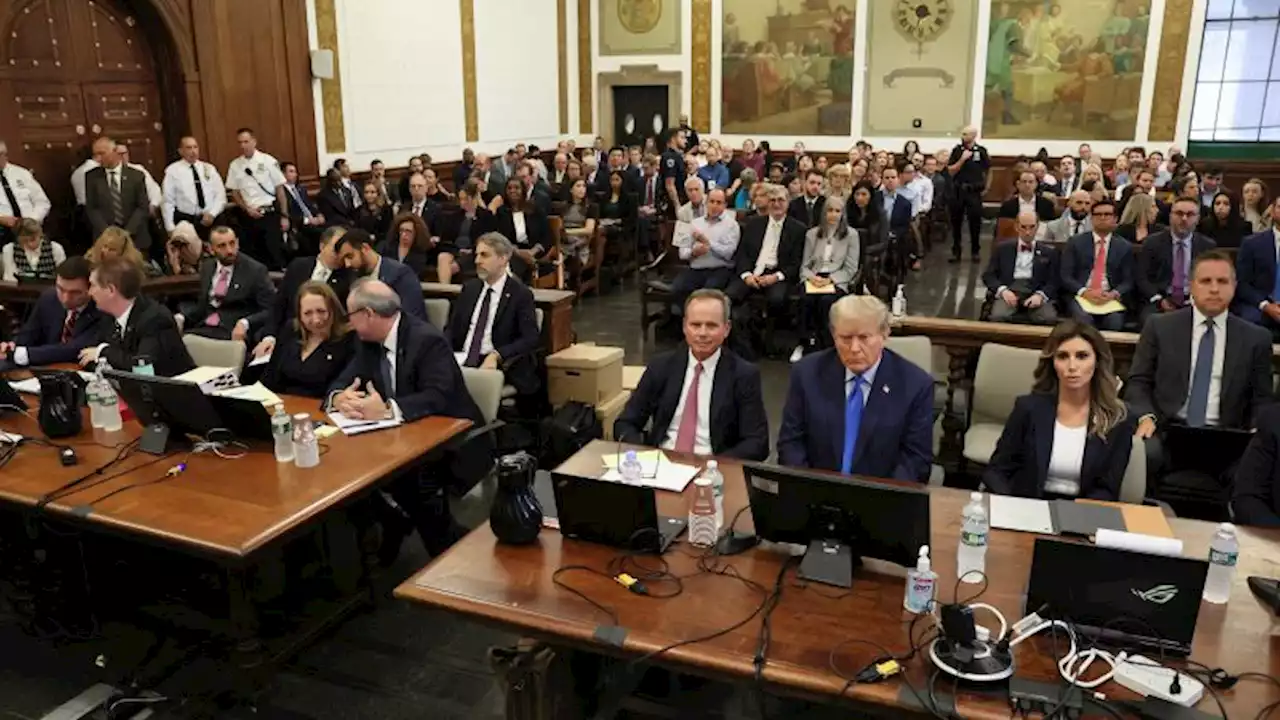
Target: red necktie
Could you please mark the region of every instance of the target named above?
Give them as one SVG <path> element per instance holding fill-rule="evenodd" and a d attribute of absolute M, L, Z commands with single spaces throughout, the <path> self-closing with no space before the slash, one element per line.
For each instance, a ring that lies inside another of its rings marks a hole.
<path fill-rule="evenodd" d="M 1096 241 L 1096 248 L 1094 262 L 1089 283 L 1089 288 L 1093 290 L 1103 291 L 1103 279 L 1105 274 L 1106 254 L 1106 245 L 1104 241 L 1100 239 Z"/>
<path fill-rule="evenodd" d="M 62 329 L 60 339 L 60 344 L 66 344 L 71 340 L 73 333 L 75 324 L 77 320 L 79 311 L 73 308 L 67 312 Z"/>
<path fill-rule="evenodd" d="M 215 308 L 219 306 L 227 292 L 229 283 L 230 270 L 226 268 L 219 268 L 217 277 L 211 299 Z M 219 313 L 215 310 L 206 317 L 205 324 L 210 327 L 217 327 L 220 323 Z"/>
<path fill-rule="evenodd" d="M 700 378 L 703 371 L 703 363 L 697 363 L 692 381 L 686 396 L 676 439 L 675 448 L 676 452 L 684 452 L 693 453 L 695 449 L 698 421 L 698 401 Z"/>
<path fill-rule="evenodd" d="M 654 205 L 654 190 L 653 179 L 651 178 L 646 181 L 646 186 L 647 188 L 645 205 L 651 206 Z"/>

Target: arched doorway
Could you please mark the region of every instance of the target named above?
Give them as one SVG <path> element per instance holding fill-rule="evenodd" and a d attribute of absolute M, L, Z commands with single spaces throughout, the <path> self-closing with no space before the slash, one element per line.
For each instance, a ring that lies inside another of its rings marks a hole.
<path fill-rule="evenodd" d="M 172 100 L 162 105 L 164 75 L 169 72 L 157 59 L 173 56 L 167 45 L 169 34 L 144 2 L 143 13 L 132 12 L 130 0 L 14 0 L 0 25 L 0 100 L 0 137 L 7 141 L 11 160 L 32 170 L 54 204 L 47 230 L 65 235 L 75 203 L 69 180 L 71 171 L 88 156 L 93 139 L 105 133 L 130 146 L 132 161 L 146 166 L 159 181 L 166 161 L 165 109 L 181 111 Z"/>

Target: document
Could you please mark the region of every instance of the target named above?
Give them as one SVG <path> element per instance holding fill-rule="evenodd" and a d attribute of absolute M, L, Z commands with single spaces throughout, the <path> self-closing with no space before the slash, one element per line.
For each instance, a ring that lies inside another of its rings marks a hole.
<path fill-rule="evenodd" d="M 1082 296 L 1076 296 L 1076 301 L 1084 311 L 1092 315 L 1104 315 L 1119 312 L 1123 312 L 1125 309 L 1124 305 L 1117 300 L 1112 300 L 1102 303 L 1095 303 L 1086 299 Z"/>
<path fill-rule="evenodd" d="M 335 410 L 328 413 L 328 420 L 347 436 L 396 427 L 404 423 L 403 418 L 397 408 L 395 417 L 389 419 L 371 420 L 356 419 L 350 418 Z"/>
<path fill-rule="evenodd" d="M 645 460 L 641 458 L 642 472 L 639 486 L 674 492 L 683 492 L 689 482 L 701 472 L 702 468 L 698 466 L 676 463 L 666 458 L 665 454 L 660 451 L 646 451 L 646 453 L 656 453 L 658 458 L 652 466 L 646 466 Z M 615 464 L 599 478 L 604 481 L 623 482 L 622 476 Z"/>
<path fill-rule="evenodd" d="M 648 476 L 656 475 L 659 462 L 664 458 L 664 453 L 660 450 L 636 451 L 636 456 L 642 467 L 642 474 Z M 602 461 L 606 469 L 616 469 L 626 453 L 610 454 L 602 456 Z"/>
<path fill-rule="evenodd" d="M 992 528 L 1043 534 L 1056 534 L 1049 502 L 1043 500 L 990 494 L 990 523 Z"/>
<path fill-rule="evenodd" d="M 210 393 L 214 395 L 261 402 L 265 406 L 272 407 L 282 404 L 284 400 L 259 382 L 251 385 L 216 390 Z"/>
<path fill-rule="evenodd" d="M 834 283 L 822 286 L 815 285 L 812 281 L 808 280 L 805 283 L 805 294 L 834 294 L 836 291 L 836 287 Z"/>
<path fill-rule="evenodd" d="M 272 354 L 268 353 L 260 357 L 256 357 L 249 362 L 248 367 L 253 367 L 267 364 L 271 360 Z"/>

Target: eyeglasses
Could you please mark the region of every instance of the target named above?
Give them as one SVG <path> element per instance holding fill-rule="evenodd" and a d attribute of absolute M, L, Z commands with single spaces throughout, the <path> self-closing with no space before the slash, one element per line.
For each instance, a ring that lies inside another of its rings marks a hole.
<path fill-rule="evenodd" d="M 1197 216 L 1200 212 L 1194 210 L 1190 211 L 1182 210 L 1174 210 L 1170 212 L 1175 216 L 1184 217 L 1193 217 Z"/>

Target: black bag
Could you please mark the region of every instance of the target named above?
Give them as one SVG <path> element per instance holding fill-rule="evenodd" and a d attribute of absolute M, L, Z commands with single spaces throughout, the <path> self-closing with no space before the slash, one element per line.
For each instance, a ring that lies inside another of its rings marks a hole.
<path fill-rule="evenodd" d="M 543 643 L 529 639 L 522 639 L 512 648 L 490 648 L 489 661 L 504 691 L 506 720 L 574 720 L 584 716 L 576 699 L 574 674 L 570 666 L 569 657 Z"/>
<path fill-rule="evenodd" d="M 547 469 L 553 468 L 561 464 L 592 440 L 603 438 L 603 428 L 592 406 L 581 402 L 571 401 L 555 410 L 553 414 L 542 422 L 542 433 L 540 467 Z"/>
<path fill-rule="evenodd" d="M 38 415 L 38 423 L 43 433 L 50 438 L 58 438 L 78 435 L 82 428 L 82 416 L 80 408 L 84 403 L 84 382 L 74 372 L 54 371 L 35 373 L 39 381 L 41 399 Z"/>

